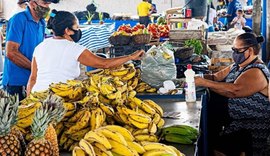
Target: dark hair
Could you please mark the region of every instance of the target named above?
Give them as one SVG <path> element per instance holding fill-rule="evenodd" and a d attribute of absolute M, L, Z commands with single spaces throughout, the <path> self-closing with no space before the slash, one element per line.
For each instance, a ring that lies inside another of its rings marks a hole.
<path fill-rule="evenodd" d="M 51 12 L 50 18 L 49 18 L 47 26 L 48 29 L 52 29 L 54 31 L 54 35 L 57 36 L 63 36 L 66 28 L 72 28 L 72 27 L 74 24 L 76 19 L 75 15 L 69 12 L 65 11 L 58 11 L 54 9 Z"/>
<path fill-rule="evenodd" d="M 211 2 L 210 7 L 210 8 L 215 9 L 213 2 Z"/>
<path fill-rule="evenodd" d="M 243 13 L 243 10 L 242 9 L 238 9 L 237 12 L 242 13 Z"/>
<path fill-rule="evenodd" d="M 244 33 L 240 35 L 236 38 L 241 41 L 242 41 L 245 46 L 246 47 L 250 46 L 253 47 L 254 51 L 254 54 L 257 55 L 259 54 L 261 46 L 260 47 L 260 43 L 263 43 L 264 41 L 264 37 L 262 36 L 257 36 L 253 33 Z"/>

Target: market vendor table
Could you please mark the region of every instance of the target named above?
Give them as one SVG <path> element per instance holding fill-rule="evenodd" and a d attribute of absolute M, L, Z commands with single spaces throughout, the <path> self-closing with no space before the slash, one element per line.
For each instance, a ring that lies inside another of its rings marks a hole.
<path fill-rule="evenodd" d="M 165 126 L 167 126 L 175 124 L 182 124 L 189 125 L 193 127 L 198 128 L 199 127 L 200 119 L 201 107 L 201 103 L 200 99 L 195 103 L 191 103 L 187 104 L 184 100 L 185 99 L 166 99 L 154 98 L 151 100 L 153 100 L 157 103 L 163 108 L 164 112 L 180 112 L 180 117 L 176 119 L 168 118 L 164 118 L 165 120 Z M 195 147 L 192 145 L 187 145 L 173 144 L 169 143 L 179 149 L 182 152 L 188 156 L 194 155 Z M 71 156 L 71 152 L 69 153 L 61 153 L 61 156 Z"/>

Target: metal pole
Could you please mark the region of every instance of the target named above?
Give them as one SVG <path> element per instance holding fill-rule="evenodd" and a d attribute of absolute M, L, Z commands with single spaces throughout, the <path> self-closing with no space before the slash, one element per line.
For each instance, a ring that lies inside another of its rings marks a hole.
<path fill-rule="evenodd" d="M 171 9 L 173 6 L 173 0 L 171 0 Z"/>
<path fill-rule="evenodd" d="M 265 63 L 267 60 L 267 52 L 268 54 L 266 46 L 268 44 L 266 43 L 267 41 L 267 0 L 263 0 L 262 3 L 262 25 L 261 30 L 262 28 L 262 34 L 264 37 L 266 41 L 265 41 L 262 46 L 262 59 Z"/>

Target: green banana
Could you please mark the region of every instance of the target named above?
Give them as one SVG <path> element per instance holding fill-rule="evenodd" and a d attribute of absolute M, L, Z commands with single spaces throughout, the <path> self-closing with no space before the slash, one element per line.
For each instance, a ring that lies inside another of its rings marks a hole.
<path fill-rule="evenodd" d="M 193 144 L 193 142 L 189 137 L 177 134 L 168 134 L 166 135 L 165 135 L 164 139 L 168 142 L 183 144 Z"/>
<path fill-rule="evenodd" d="M 182 135 L 195 137 L 196 140 L 198 134 L 198 130 L 192 127 L 184 125 L 174 125 L 172 126 L 166 127 L 162 129 L 162 134 L 166 135 L 167 134 L 177 134 Z"/>

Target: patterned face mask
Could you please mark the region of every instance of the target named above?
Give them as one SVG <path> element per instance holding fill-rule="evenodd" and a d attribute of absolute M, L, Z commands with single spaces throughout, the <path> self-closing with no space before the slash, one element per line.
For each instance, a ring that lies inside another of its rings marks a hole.
<path fill-rule="evenodd" d="M 44 6 L 39 5 L 35 2 L 37 6 L 34 10 L 35 10 L 35 12 L 39 18 L 45 18 L 48 14 L 50 10 L 49 6 L 48 8 L 46 7 L 42 7 Z"/>

